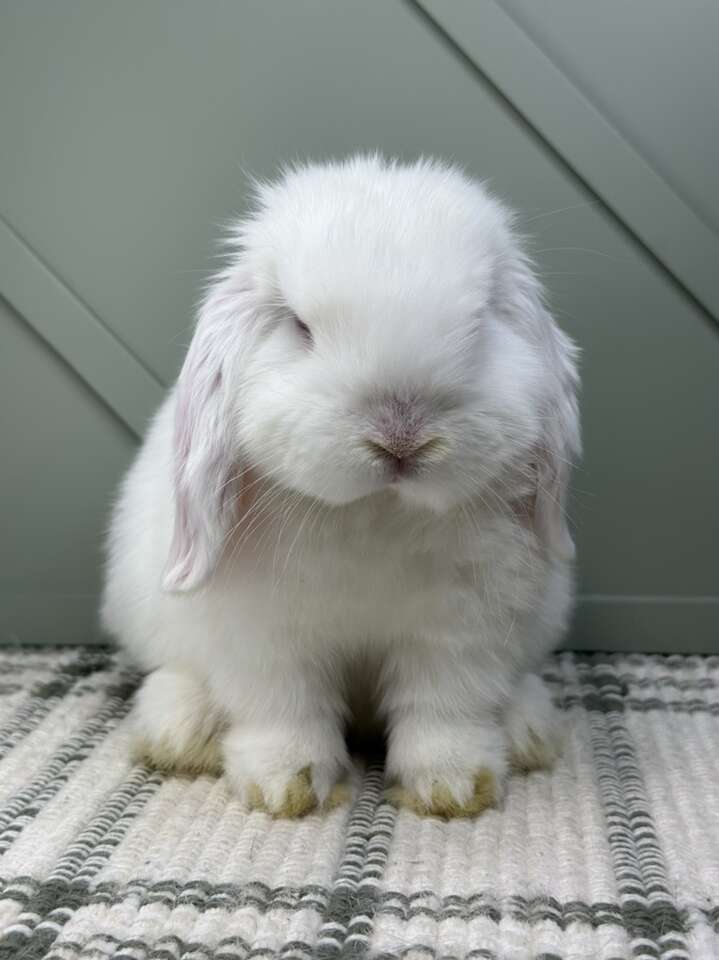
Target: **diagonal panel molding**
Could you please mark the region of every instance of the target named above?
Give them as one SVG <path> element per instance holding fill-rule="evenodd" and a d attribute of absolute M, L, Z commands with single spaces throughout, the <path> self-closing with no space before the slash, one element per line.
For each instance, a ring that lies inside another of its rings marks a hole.
<path fill-rule="evenodd" d="M 55 350 L 130 429 L 138 437 L 143 435 L 148 419 L 160 403 L 165 388 L 40 259 L 5 221 L 0 218 L 0 292 L 26 322 Z"/>
<path fill-rule="evenodd" d="M 614 215 L 648 248 L 664 267 L 715 319 L 719 320 L 719 239 L 662 178 L 558 68 L 495 0 L 451 0 L 408 0 L 411 5 L 471 61 L 527 122 L 601 199 Z"/>

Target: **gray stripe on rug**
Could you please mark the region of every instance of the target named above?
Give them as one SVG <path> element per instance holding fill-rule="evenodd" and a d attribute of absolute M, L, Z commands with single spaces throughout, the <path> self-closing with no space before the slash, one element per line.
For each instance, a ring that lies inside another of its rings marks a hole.
<path fill-rule="evenodd" d="M 719 655 L 687 654 L 658 654 L 602 652 L 560 651 L 553 655 L 553 659 L 562 664 L 571 664 L 573 669 L 582 670 L 595 670 L 601 666 L 607 666 L 616 673 L 618 669 L 625 671 L 634 667 L 643 672 L 649 667 L 661 667 L 669 671 L 684 672 L 690 669 L 715 670 L 719 669 Z"/>
<path fill-rule="evenodd" d="M 111 957 L 115 960 L 210 960 L 247 960 L 251 958 L 271 958 L 275 960 L 309 960 L 315 956 L 313 945 L 303 941 L 288 941 L 279 952 L 266 948 L 254 948 L 244 937 L 232 936 L 220 940 L 215 948 L 211 948 L 199 941 L 185 940 L 174 934 L 162 936 L 152 944 L 138 937 L 121 939 L 110 934 L 98 934 L 83 942 L 63 941 L 61 951 L 50 951 L 43 960 L 69 960 L 80 955 L 84 957 L 94 957 L 98 960 Z"/>
<path fill-rule="evenodd" d="M 351 815 L 343 854 L 326 910 L 324 922 L 317 936 L 316 956 L 322 960 L 346 956 L 362 956 L 366 950 L 377 901 L 377 882 L 383 873 L 396 815 L 394 809 L 382 801 L 384 789 L 384 765 L 379 761 L 369 765 L 362 788 Z"/>
<path fill-rule="evenodd" d="M 0 941 L 0 960 L 39 960 L 53 956 L 51 948 L 66 922 L 82 907 L 95 902 L 108 902 L 108 884 L 93 889 L 90 882 L 162 778 L 140 767 L 117 789 L 98 816 L 60 860 L 50 879 L 38 884 L 30 878 L 15 878 L 15 889 L 8 885 L 2 895 L 25 900 L 27 906 L 12 929 Z M 295 955 L 329 957 L 341 955 L 348 941 L 364 937 L 367 907 L 374 911 L 375 877 L 381 873 L 394 815 L 377 815 L 385 779 L 381 763 L 368 768 L 350 817 L 343 851 L 331 892 L 315 885 L 299 890 L 300 896 L 287 898 L 288 888 L 280 888 L 283 896 L 266 908 L 316 909 L 324 915 L 317 946 L 292 942 L 284 945 L 279 955 L 286 960 Z M 264 885 L 207 884 L 200 881 L 185 886 L 194 891 L 203 890 L 202 909 L 234 908 L 253 904 L 252 887 L 259 891 Z M 271 951 L 256 948 L 237 937 L 222 941 L 213 952 L 204 949 L 203 957 L 223 958 L 271 956 Z M 115 943 L 112 957 L 136 958 L 136 953 L 157 960 L 170 955 L 157 943 L 152 946 L 136 940 Z M 192 902 L 173 881 L 154 885 L 154 889 L 165 894 L 174 889 L 179 894 L 171 906 Z M 195 953 L 202 944 L 185 944 L 179 956 L 185 957 L 184 947 Z M 107 832 L 114 821 L 115 844 L 108 844 Z M 63 941 L 60 956 L 66 956 L 73 947 Z M 84 955 L 89 945 L 81 947 Z"/>
<path fill-rule="evenodd" d="M 625 671 L 613 673 L 607 679 L 613 685 L 620 685 L 627 690 L 630 685 L 638 689 L 653 688 L 669 688 L 681 691 L 703 691 L 717 689 L 717 684 L 714 678 L 706 676 L 681 679 L 670 674 L 647 677 L 637 676 Z M 542 670 L 542 677 L 553 686 L 561 686 L 565 680 L 560 673 L 550 670 Z M 580 671 L 580 678 L 579 683 L 589 685 L 593 688 L 601 687 L 600 676 L 593 677 L 585 675 Z"/>
<path fill-rule="evenodd" d="M 27 787 L 12 797 L 0 812 L 0 855 L 7 850 L 23 830 L 68 781 L 77 768 L 105 738 L 107 734 L 130 709 L 129 699 L 136 688 L 135 680 L 119 678 L 107 687 L 107 700 L 81 729 L 57 749 L 38 775 Z"/>
<path fill-rule="evenodd" d="M 622 714 L 630 711 L 643 713 L 653 711 L 694 714 L 703 713 L 719 716 L 719 702 L 714 703 L 698 700 L 669 701 L 652 698 L 623 697 L 619 694 L 604 692 L 588 693 L 569 693 L 561 695 L 556 704 L 563 710 L 568 710 L 579 705 L 590 712 L 598 712 L 608 714 Z"/>
<path fill-rule="evenodd" d="M 621 710 L 607 711 L 596 705 L 587 706 L 599 788 L 607 824 L 607 836 L 617 882 L 619 898 L 625 925 L 632 939 L 633 955 L 640 960 L 656 960 L 671 956 L 672 960 L 688 958 L 686 915 L 674 903 L 668 887 L 666 867 L 630 735 L 624 723 Z"/>
<path fill-rule="evenodd" d="M 276 910 L 295 912 L 312 909 L 326 916 L 333 890 L 327 887 L 310 884 L 297 887 L 281 886 L 272 888 L 259 882 L 214 884 L 199 880 L 182 883 L 171 880 L 153 882 L 138 879 L 122 883 L 83 884 L 78 880 L 72 880 L 73 902 L 76 909 L 99 903 L 111 907 L 130 901 L 136 910 L 157 902 L 172 910 L 181 907 L 191 907 L 199 913 L 210 911 L 234 912 L 250 905 L 261 914 Z M 519 895 L 499 898 L 483 893 L 466 896 L 450 895 L 441 899 L 437 907 L 429 904 L 438 898 L 432 891 L 419 891 L 408 895 L 393 890 L 373 895 L 372 916 L 392 915 L 405 922 L 417 916 L 425 916 L 437 922 L 452 919 L 468 921 L 484 916 L 499 924 L 507 917 L 531 926 L 549 922 L 564 930 L 571 924 L 583 923 L 594 928 L 609 925 L 629 927 L 635 915 L 634 904 L 629 910 L 621 903 L 600 902 L 592 903 L 576 900 L 561 902 L 554 898 L 540 896 L 529 898 Z M 0 895 L 26 906 L 29 913 L 51 881 L 38 881 L 31 877 L 16 877 L 9 881 L 0 880 Z M 125 821 L 137 816 L 142 809 L 125 809 L 117 827 L 99 846 L 100 863 L 88 854 L 88 867 L 79 869 L 77 875 L 89 880 L 112 852 L 107 849 L 110 835 L 117 844 L 126 826 Z M 693 924 L 691 913 L 700 915 L 715 929 L 719 929 L 719 905 L 676 905 L 683 927 L 688 930 Z M 656 927 L 665 921 L 665 903 L 647 903 L 645 910 Z M 61 890 L 63 879 L 69 889 L 72 878 L 62 878 L 57 868 L 53 873 L 52 889 Z"/>
<path fill-rule="evenodd" d="M 111 659 L 105 654 L 89 656 L 85 650 L 81 650 L 68 660 L 59 659 L 47 676 L 34 685 L 23 702 L 0 730 L 0 760 L 32 732 L 72 690 L 83 678 L 97 671 L 111 666 Z"/>
<path fill-rule="evenodd" d="M 32 929 L 2 957 L 16 958 L 119 957 L 153 960 L 233 960 L 239 957 L 325 958 L 366 956 L 376 917 L 386 913 L 404 920 L 423 915 L 435 920 L 489 917 L 498 924 L 505 916 L 532 925 L 548 921 L 564 929 L 567 924 L 623 925 L 630 931 L 634 957 L 679 959 L 688 956 L 686 932 L 694 926 L 695 914 L 715 930 L 719 924 L 719 908 L 709 901 L 699 906 L 671 902 L 664 859 L 637 764 L 636 751 L 616 699 L 629 697 L 639 712 L 672 703 L 690 713 L 695 700 L 669 701 L 628 696 L 631 690 L 658 685 L 655 677 L 633 676 L 626 663 L 633 658 L 574 657 L 576 670 L 559 680 L 565 686 L 565 704 L 587 708 L 593 748 L 604 756 L 605 766 L 597 765 L 620 901 L 616 904 L 559 903 L 550 897 L 529 899 L 510 897 L 494 902 L 479 895 L 444 898 L 429 904 L 430 890 L 408 895 L 378 890 L 394 828 L 395 811 L 382 802 L 383 777 L 380 764 L 366 772 L 359 796 L 351 811 L 336 876 L 330 888 L 314 885 L 272 888 L 262 884 L 215 884 L 198 880 L 182 884 L 171 880 L 151 884 L 141 879 L 93 887 L 91 882 L 140 810 L 132 811 L 134 789 L 143 790 L 142 775 L 132 782 L 140 767 L 134 769 L 57 861 L 49 878 L 45 882 L 17 876 L 0 883 L 2 897 L 26 904 L 25 921 Z M 126 897 L 137 883 L 136 895 L 151 902 L 223 910 L 245 905 L 261 910 L 312 909 L 324 918 L 320 947 L 299 941 L 286 942 L 276 953 L 231 936 L 213 948 L 167 935 L 150 944 L 137 937 L 121 941 L 104 934 L 91 935 L 83 944 L 54 943 L 66 922 L 86 903 L 112 903 L 115 896 Z M 715 685 L 691 676 L 671 683 L 673 666 L 663 657 L 655 658 L 668 689 L 686 692 L 708 690 Z M 94 684 L 98 671 L 88 671 L 86 681 L 68 688 L 66 696 L 107 686 Z M 437 951 L 421 940 L 410 947 L 414 956 L 438 957 Z M 464 960 L 493 957 L 492 952 L 482 948 L 469 951 Z M 644 670 L 650 658 L 640 657 L 636 665 Z M 111 719 L 101 737 L 106 736 L 116 721 Z M 684 669 L 691 658 L 676 658 Z M 706 713 L 717 705 L 702 703 Z M 49 760 L 64 752 L 65 743 Z"/>
<path fill-rule="evenodd" d="M 23 912 L 16 921 L 13 928 L 0 939 L 0 960 L 38 960 L 45 957 L 48 950 L 75 911 L 91 902 L 91 880 L 103 867 L 135 818 L 141 813 L 148 800 L 158 789 L 162 782 L 161 775 L 143 766 L 136 766 L 104 803 L 98 813 L 58 861 L 48 879 L 39 883 L 28 898 Z"/>
<path fill-rule="evenodd" d="M 181 907 L 191 907 L 199 913 L 211 911 L 233 912 L 242 907 L 250 906 L 263 913 L 276 909 L 298 911 L 310 908 L 324 914 L 332 892 L 330 888 L 310 884 L 297 887 L 282 886 L 270 888 L 253 880 L 245 884 L 211 884 L 204 881 L 189 881 L 183 884 L 172 880 L 152 882 L 140 879 L 121 884 L 103 883 L 87 887 L 85 897 L 77 903 L 80 907 L 97 904 L 113 907 L 129 901 L 139 909 L 150 904 L 161 904 L 171 910 Z M 16 877 L 9 880 L 0 880 L 0 896 L 26 906 L 38 894 L 46 881 L 38 881 L 31 877 Z"/>

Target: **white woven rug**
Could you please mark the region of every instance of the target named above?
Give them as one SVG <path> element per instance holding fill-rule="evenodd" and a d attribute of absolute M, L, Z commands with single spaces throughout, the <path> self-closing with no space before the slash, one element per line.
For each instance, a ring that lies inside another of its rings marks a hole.
<path fill-rule="evenodd" d="M 382 800 L 382 764 L 369 765 L 354 803 L 327 815 L 290 823 L 243 811 L 220 780 L 168 778 L 129 763 L 127 714 L 137 679 L 104 650 L 0 651 L 0 958 L 179 960 L 368 957 L 577 960 L 630 958 L 719 958 L 719 658 L 559 655 L 546 670 L 566 719 L 570 745 L 556 770 L 513 779 L 504 808 L 472 821 L 441 822 L 396 812 Z"/>

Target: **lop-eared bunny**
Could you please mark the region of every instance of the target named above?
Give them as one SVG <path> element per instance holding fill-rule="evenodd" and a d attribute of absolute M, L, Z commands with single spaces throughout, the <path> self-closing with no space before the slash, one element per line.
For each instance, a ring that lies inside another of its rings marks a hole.
<path fill-rule="evenodd" d="M 123 486 L 111 528 L 103 622 L 149 673 L 139 693 L 135 715 L 139 751 L 158 766 L 199 770 L 220 767 L 247 802 L 279 814 L 299 814 L 329 801 L 349 762 L 343 733 L 352 702 L 369 697 L 387 729 L 389 774 L 397 799 L 424 813 L 467 816 L 499 801 L 511 761 L 527 768 L 552 760 L 559 735 L 548 692 L 534 670 L 563 633 L 571 603 L 573 548 L 563 511 L 569 463 L 579 453 L 575 350 L 544 308 L 540 288 L 501 204 L 457 170 L 428 160 L 406 165 L 363 157 L 293 169 L 277 183 L 260 185 L 256 211 L 235 226 L 228 266 L 210 285 L 178 383 L 169 393 Z"/>

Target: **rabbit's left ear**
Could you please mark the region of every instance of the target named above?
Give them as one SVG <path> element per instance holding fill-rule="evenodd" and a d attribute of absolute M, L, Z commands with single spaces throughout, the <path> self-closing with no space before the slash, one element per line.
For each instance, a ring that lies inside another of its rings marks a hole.
<path fill-rule="evenodd" d="M 566 509 L 571 463 L 579 455 L 581 447 L 577 395 L 578 378 L 575 363 L 578 351 L 574 344 L 558 327 L 546 312 L 544 318 L 553 388 L 550 408 L 547 412 L 545 433 L 535 457 L 536 485 L 533 508 L 534 527 L 538 537 L 556 559 L 570 561 L 574 558 L 575 549 L 567 521 Z"/>
<path fill-rule="evenodd" d="M 569 475 L 569 467 L 565 462 L 558 460 L 556 454 L 544 448 L 538 454 L 536 460 L 536 490 L 533 500 L 533 518 L 536 534 L 550 553 L 557 559 L 570 562 L 575 556 L 575 548 L 569 529 L 565 510 Z"/>
<path fill-rule="evenodd" d="M 231 395 L 228 372 L 229 364 L 236 353 L 236 325 L 229 323 L 219 296 L 211 297 L 201 311 L 196 331 L 175 388 L 173 451 L 173 486 L 175 505 L 174 531 L 163 577 L 163 590 L 184 593 L 202 584 L 213 570 L 225 545 L 236 509 L 243 472 L 243 467 L 233 446 Z"/>

